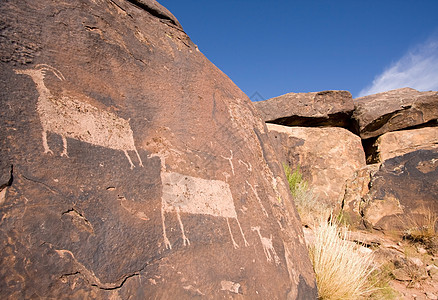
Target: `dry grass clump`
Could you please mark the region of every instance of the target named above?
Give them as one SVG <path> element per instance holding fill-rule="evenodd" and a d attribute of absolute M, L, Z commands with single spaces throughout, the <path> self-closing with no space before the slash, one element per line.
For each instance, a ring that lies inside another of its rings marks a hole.
<path fill-rule="evenodd" d="M 321 222 L 315 229 L 315 244 L 309 246 L 310 255 L 315 271 L 319 295 L 319 299 L 335 300 L 336 299 L 358 299 L 369 294 L 373 289 L 369 283 L 368 277 L 374 270 L 372 256 L 361 253 L 357 250 L 357 246 L 347 240 L 348 231 L 334 223 Z"/>
<path fill-rule="evenodd" d="M 319 201 L 314 195 L 306 180 L 304 180 L 299 165 L 293 172 L 288 165 L 284 164 L 284 168 L 291 192 L 294 198 L 297 209 L 304 224 L 311 225 L 315 235 L 313 243 L 309 245 L 309 252 L 314 268 L 318 289 L 319 299 L 330 300 L 336 300 L 359 299 L 365 296 L 369 296 L 371 292 L 376 289 L 372 287 L 370 274 L 376 274 L 376 269 L 373 265 L 373 256 L 358 251 L 359 246 L 347 239 L 348 235 L 348 230 L 337 223 L 333 222 L 327 222 L 331 210 L 328 204 Z"/>
<path fill-rule="evenodd" d="M 403 238 L 409 240 L 413 242 L 418 242 L 423 244 L 427 246 L 433 246 L 438 238 L 438 216 L 428 208 L 425 213 L 418 216 L 412 216 L 408 218 L 408 229 L 403 233 Z"/>

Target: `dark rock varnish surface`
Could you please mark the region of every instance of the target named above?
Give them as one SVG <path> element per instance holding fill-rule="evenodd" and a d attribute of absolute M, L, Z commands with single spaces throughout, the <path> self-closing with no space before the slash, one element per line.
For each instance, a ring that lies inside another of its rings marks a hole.
<path fill-rule="evenodd" d="M 263 101 L 253 103 L 260 112 L 265 122 L 288 126 L 316 127 L 327 126 L 332 126 L 343 127 L 348 129 L 352 129 L 351 116 L 353 112 L 354 108 L 353 100 L 350 92 L 346 91 L 320 91 L 322 92 L 299 93 L 290 93 Z"/>
<path fill-rule="evenodd" d="M 354 99 L 355 110 L 353 116 L 357 125 L 357 129 L 362 139 L 367 139 L 379 136 L 387 132 L 404 129 L 425 127 L 426 126 L 436 126 L 438 115 L 438 94 L 436 91 L 420 92 L 411 88 L 402 88 L 398 89 Z"/>
<path fill-rule="evenodd" d="M 199 52 L 170 13 L 154 1 L 138 0 L 41 1 L 2 1 L 0 5 L 0 99 L 1 103 L 0 160 L 0 299 L 54 298 L 87 299 L 189 299 L 196 298 L 281 299 L 316 299 L 313 273 L 297 216 L 288 191 L 282 169 L 269 142 L 266 128 L 246 96 Z"/>
<path fill-rule="evenodd" d="M 438 152 L 435 148 L 434 150 L 419 150 L 412 152 L 386 160 L 371 177 L 369 192 L 365 199 L 366 201 L 363 207 L 362 215 L 366 225 L 373 228 L 387 231 L 394 230 L 408 230 L 414 227 L 423 226 L 428 215 L 435 214 L 438 210 Z"/>

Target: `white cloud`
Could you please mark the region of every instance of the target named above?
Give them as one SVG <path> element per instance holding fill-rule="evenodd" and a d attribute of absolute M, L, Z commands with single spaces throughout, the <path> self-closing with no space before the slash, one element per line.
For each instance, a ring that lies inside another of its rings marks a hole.
<path fill-rule="evenodd" d="M 406 54 L 399 60 L 388 68 L 374 79 L 371 85 L 360 91 L 359 97 L 395 89 L 406 87 L 410 87 L 421 91 L 432 90 L 438 90 L 438 33 L 425 42 L 417 46 Z"/>

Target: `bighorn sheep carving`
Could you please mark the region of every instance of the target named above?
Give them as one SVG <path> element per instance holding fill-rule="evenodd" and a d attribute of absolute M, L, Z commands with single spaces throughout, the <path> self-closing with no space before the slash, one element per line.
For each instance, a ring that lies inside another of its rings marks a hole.
<path fill-rule="evenodd" d="M 42 140 L 45 153 L 54 153 L 49 147 L 47 141 L 47 132 L 52 132 L 61 136 L 63 143 L 63 151 L 60 155 L 68 157 L 67 146 L 67 137 L 95 145 L 117 150 L 123 151 L 129 162 L 132 170 L 134 165 L 127 151 L 134 151 L 139 161 L 139 166 L 143 166 L 142 161 L 134 143 L 133 133 L 128 120 L 119 117 L 113 113 L 103 110 L 101 110 L 87 102 L 88 97 L 77 93 L 73 96 L 63 92 L 62 96 L 54 96 L 45 84 L 44 79 L 47 71 L 51 71 L 59 80 L 64 81 L 65 79 L 61 72 L 49 65 L 41 64 L 32 69 L 21 69 L 13 70 L 18 74 L 24 74 L 30 76 L 36 85 L 39 95 L 37 103 L 37 109 L 43 130 L 42 131 Z"/>

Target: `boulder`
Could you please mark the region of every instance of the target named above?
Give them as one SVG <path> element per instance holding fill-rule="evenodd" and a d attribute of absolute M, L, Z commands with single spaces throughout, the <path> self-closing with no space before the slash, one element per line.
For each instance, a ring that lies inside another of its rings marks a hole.
<path fill-rule="evenodd" d="M 345 129 L 337 127 L 318 128 L 298 127 L 289 127 L 273 124 L 267 124 L 271 138 L 274 144 L 277 149 L 280 160 L 289 165 L 292 170 L 300 166 L 304 179 L 308 180 L 310 186 L 313 190 L 314 194 L 319 200 L 329 204 L 334 208 L 339 208 L 344 196 L 346 181 L 352 177 L 355 171 L 365 166 L 365 156 L 361 144 L 360 138 L 349 131 Z"/>
<path fill-rule="evenodd" d="M 323 91 L 322 92 L 300 93 L 290 93 L 264 101 L 254 102 L 255 107 L 260 111 L 263 121 L 280 125 L 309 127 L 322 126 L 336 126 L 350 128 L 350 118 L 354 109 L 353 99 L 349 91 Z"/>
<path fill-rule="evenodd" d="M 300 225 L 281 166 L 270 143 L 267 130 L 247 96 L 198 51 L 174 17 L 154 0 L 92 0 L 42 1 L 1 1 L 0 6 L 1 21 L 0 46 L 0 123 L 1 190 L 0 217 L 0 299 L 191 299 L 195 298 L 276 299 L 313 299 L 317 298 L 314 276 Z"/>
<path fill-rule="evenodd" d="M 438 117 L 438 93 L 434 91 L 424 92 L 420 92 L 411 88 L 404 88 L 390 91 L 362 97 L 354 99 L 355 111 L 354 109 L 353 117 L 357 125 L 357 129 L 362 139 L 367 139 L 381 135 L 387 132 L 432 124 L 436 125 Z"/>
<path fill-rule="evenodd" d="M 351 177 L 347 179 L 345 186 L 345 190 L 341 204 L 342 212 L 342 221 L 350 225 L 357 227 L 361 227 L 363 224 L 362 217 L 362 213 L 365 199 L 369 192 L 370 182 L 374 175 L 378 171 L 380 164 L 370 164 L 372 165 L 367 165 L 355 171 Z"/>
<path fill-rule="evenodd" d="M 393 270 L 391 273 L 396 280 L 401 281 L 412 281 L 413 279 L 409 274 L 404 268 L 400 268 Z"/>
<path fill-rule="evenodd" d="M 378 171 L 374 173 L 369 184 L 369 193 L 363 197 L 364 202 L 361 214 L 366 225 L 378 230 L 391 231 L 398 231 L 405 232 L 408 230 L 420 230 L 427 225 L 429 218 L 438 213 L 438 173 L 438 152 L 435 148 L 434 150 L 419 150 L 385 160 L 380 166 Z"/>
<path fill-rule="evenodd" d="M 382 162 L 388 159 L 421 149 L 438 149 L 438 127 L 426 127 L 420 129 L 404 130 L 386 133 L 380 136 L 375 142 L 375 146 L 379 160 Z"/>

